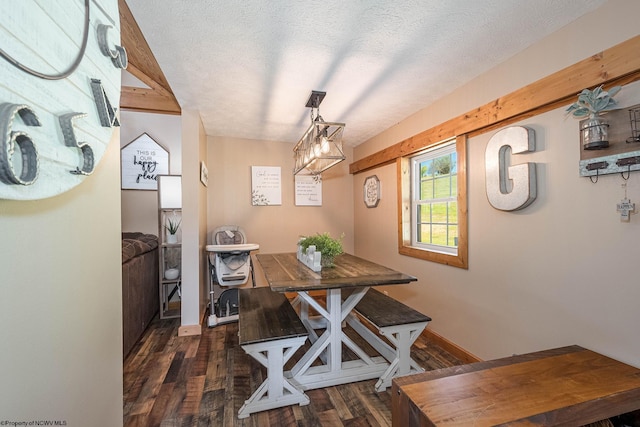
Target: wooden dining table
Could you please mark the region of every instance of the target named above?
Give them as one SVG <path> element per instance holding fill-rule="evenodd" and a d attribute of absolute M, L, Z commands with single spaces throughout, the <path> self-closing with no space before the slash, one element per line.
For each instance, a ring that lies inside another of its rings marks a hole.
<path fill-rule="evenodd" d="M 302 390 L 306 390 L 376 378 L 380 377 L 389 366 L 389 362 L 382 356 L 370 356 L 344 332 L 343 326 L 348 315 L 353 319 L 352 311 L 371 286 L 405 284 L 416 281 L 414 277 L 346 253 L 335 257 L 334 267 L 329 268 L 323 267 L 320 272 L 314 272 L 297 259 L 296 253 L 280 253 L 278 254 L 257 254 L 256 258 L 262 269 L 271 290 L 279 292 L 293 292 L 297 294 L 292 304 L 299 309 L 300 317 L 308 332 L 311 346 L 286 375 L 294 385 Z M 367 341 L 378 340 L 372 346 L 386 345 L 381 340 L 368 334 L 362 337 Z M 343 343 L 356 356 L 344 361 Z"/>

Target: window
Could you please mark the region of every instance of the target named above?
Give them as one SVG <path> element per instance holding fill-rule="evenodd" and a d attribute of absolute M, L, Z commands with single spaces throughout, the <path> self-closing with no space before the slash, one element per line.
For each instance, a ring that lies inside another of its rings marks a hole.
<path fill-rule="evenodd" d="M 455 141 L 444 145 L 411 158 L 412 190 L 412 245 L 424 249 L 452 254 L 457 254 L 458 239 L 457 202 L 457 155 L 455 151 Z"/>
<path fill-rule="evenodd" d="M 466 144 L 466 137 L 461 137 L 432 145 L 427 150 L 400 160 L 401 174 L 401 209 L 402 215 L 400 235 L 400 253 L 406 255 L 459 267 L 467 268 L 466 170 L 465 166 Z"/>

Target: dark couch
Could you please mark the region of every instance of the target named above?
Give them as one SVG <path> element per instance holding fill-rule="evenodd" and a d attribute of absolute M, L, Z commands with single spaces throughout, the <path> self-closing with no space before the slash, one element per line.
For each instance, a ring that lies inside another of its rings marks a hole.
<path fill-rule="evenodd" d="M 127 232 L 122 234 L 122 302 L 123 324 L 123 357 L 126 357 L 156 314 L 159 310 L 159 273 L 158 240 L 157 236 L 149 234 Z"/>

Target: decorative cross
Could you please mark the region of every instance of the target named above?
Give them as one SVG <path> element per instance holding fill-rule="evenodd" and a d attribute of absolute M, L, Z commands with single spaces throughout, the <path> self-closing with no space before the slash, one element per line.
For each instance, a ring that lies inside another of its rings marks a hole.
<path fill-rule="evenodd" d="M 630 199 L 624 198 L 621 202 L 617 204 L 617 211 L 619 211 L 621 215 L 621 221 L 628 222 L 630 221 L 630 213 L 635 213 L 635 203 L 631 203 Z"/>

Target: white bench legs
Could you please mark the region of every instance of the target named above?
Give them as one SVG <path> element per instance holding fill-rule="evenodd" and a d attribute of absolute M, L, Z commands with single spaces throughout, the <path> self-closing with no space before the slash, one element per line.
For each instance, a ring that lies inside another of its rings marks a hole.
<path fill-rule="evenodd" d="M 410 356 L 410 350 L 412 345 L 425 328 L 428 322 L 417 323 L 385 327 L 380 329 L 380 333 L 386 337 L 395 347 L 395 356 L 393 360 L 390 360 L 390 366 L 380 378 L 375 386 L 376 391 L 380 392 L 391 386 L 393 377 L 410 374 L 424 372 L 424 368 L 420 367 Z"/>
<path fill-rule="evenodd" d="M 364 325 L 360 321 L 356 316 L 352 315 L 348 319 L 348 324 L 370 344 L 386 359 L 390 362 L 390 365 L 380 377 L 375 386 L 376 391 L 381 392 L 391 386 L 391 382 L 394 377 L 414 373 L 424 372 L 424 369 L 417 364 L 410 356 L 410 351 L 412 345 L 426 327 L 429 322 L 424 322 L 396 325 L 384 327 L 377 327 L 381 335 L 385 336 L 394 347 L 390 346 Z"/>
<path fill-rule="evenodd" d="M 296 388 L 284 377 L 283 370 L 284 365 L 291 357 L 305 342 L 307 336 L 303 336 L 242 345 L 244 351 L 267 368 L 267 377 L 264 381 L 239 410 L 238 415 L 240 419 L 248 417 L 252 413 L 296 404 L 305 405 L 309 403 L 309 399 L 306 394 Z"/>

